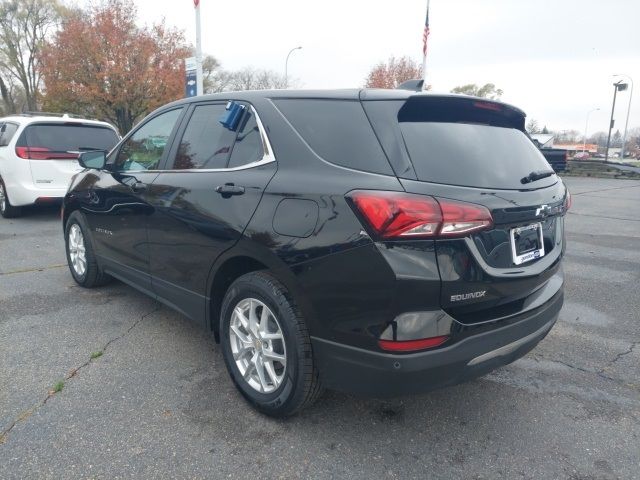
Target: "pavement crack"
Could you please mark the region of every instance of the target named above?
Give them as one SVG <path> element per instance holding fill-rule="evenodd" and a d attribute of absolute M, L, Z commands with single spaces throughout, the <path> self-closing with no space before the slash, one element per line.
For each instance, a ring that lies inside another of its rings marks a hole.
<path fill-rule="evenodd" d="M 569 211 L 571 212 L 567 212 L 571 215 L 575 215 L 587 217 L 600 218 L 617 220 L 628 221 L 636 222 L 640 222 L 640 220 L 639 219 L 635 219 L 622 217 L 608 216 L 604 215 L 588 214 L 573 212 Z"/>
<path fill-rule="evenodd" d="M 631 354 L 634 350 L 640 343 L 639 341 L 635 341 L 637 342 L 632 342 L 627 350 L 617 354 L 606 366 L 599 370 L 599 373 L 603 373 L 621 359 L 627 355 Z"/>
<path fill-rule="evenodd" d="M 6 443 L 9 434 L 17 424 L 27 419 L 45 405 L 53 397 L 59 392 L 53 390 L 49 390 L 43 399 L 28 409 L 22 412 L 4 429 L 0 433 L 0 445 Z M 149 316 L 159 311 L 161 307 L 157 302 L 155 307 L 150 311 L 143 314 L 135 321 L 121 334 L 107 341 L 100 350 L 106 354 L 107 349 L 114 343 L 124 338 L 143 321 Z M 73 368 L 64 376 L 63 381 L 66 382 L 77 376 L 80 371 L 98 359 L 89 357 L 88 360 L 79 366 Z"/>
<path fill-rule="evenodd" d="M 583 195 L 591 193 L 604 192 L 613 190 L 617 190 L 631 188 L 636 188 L 640 187 L 640 184 L 637 184 L 633 185 L 627 185 L 619 187 L 614 187 L 594 190 L 575 193 L 572 193 L 572 197 L 573 196 Z"/>
<path fill-rule="evenodd" d="M 558 359 L 554 359 L 540 355 L 533 355 L 534 360 L 538 361 L 541 359 L 549 362 L 554 363 L 560 364 L 567 367 L 584 373 L 596 375 L 601 378 L 610 381 L 617 383 L 625 383 L 620 380 L 609 376 L 604 374 L 604 368 L 600 370 L 594 370 L 588 369 L 571 364 Z"/>
<path fill-rule="evenodd" d="M 14 270 L 6 272 L 0 272 L 0 276 L 12 275 L 15 274 L 35 272 L 47 270 L 52 269 L 67 267 L 67 263 L 61 264 L 52 265 L 41 267 L 34 267 L 23 269 Z"/>

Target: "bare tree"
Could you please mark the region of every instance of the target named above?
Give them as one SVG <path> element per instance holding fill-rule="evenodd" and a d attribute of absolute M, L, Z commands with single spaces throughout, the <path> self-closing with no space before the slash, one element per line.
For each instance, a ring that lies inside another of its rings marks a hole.
<path fill-rule="evenodd" d="M 222 69 L 221 65 L 215 57 L 211 55 L 206 55 L 203 59 L 202 67 L 203 71 L 203 90 L 205 94 L 218 93 L 229 89 L 229 86 L 231 82 L 230 73 Z"/>
<path fill-rule="evenodd" d="M 16 105 L 9 95 L 10 79 L 15 79 L 22 89 L 26 100 L 26 105 L 29 110 L 36 110 L 40 84 L 40 51 L 46 39 L 56 26 L 61 16 L 62 8 L 57 0 L 2 0 L 0 4 L 0 73 L 4 78 L 3 84 L 5 88 L 0 88 L 6 108 L 15 110 Z"/>
<path fill-rule="evenodd" d="M 203 59 L 203 80 L 204 92 L 208 94 L 226 91 L 254 90 L 277 89 L 286 88 L 287 84 L 286 79 L 281 75 L 273 71 L 247 67 L 234 71 L 224 70 L 216 58 L 211 55 L 206 55 Z"/>
<path fill-rule="evenodd" d="M 278 89 L 286 88 L 287 82 L 283 76 L 273 71 L 259 69 L 255 69 L 251 67 L 246 67 L 238 71 L 230 72 L 230 81 L 228 89 L 237 91 L 242 90 L 255 90 Z"/>
<path fill-rule="evenodd" d="M 540 133 L 540 129 L 538 123 L 534 118 L 530 119 L 526 126 L 526 131 L 530 134 L 535 134 Z"/>
<path fill-rule="evenodd" d="M 499 100 L 503 93 L 503 89 L 496 88 L 495 84 L 491 83 L 488 83 L 482 86 L 479 86 L 475 84 L 468 84 L 456 87 L 450 91 L 453 93 L 464 94 L 479 97 L 487 98 L 493 100 Z"/>

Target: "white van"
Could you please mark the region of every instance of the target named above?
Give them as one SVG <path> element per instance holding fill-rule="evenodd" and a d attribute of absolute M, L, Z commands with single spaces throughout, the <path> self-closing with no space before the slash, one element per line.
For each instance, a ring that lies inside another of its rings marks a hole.
<path fill-rule="evenodd" d="M 0 118 L 0 214 L 6 218 L 19 216 L 21 212 L 20 206 L 61 201 L 66 192 L 72 176 L 82 169 L 78 163 L 77 159 L 80 152 L 90 150 L 102 150 L 109 151 L 119 140 L 119 136 L 114 127 L 105 122 L 72 117 L 68 115 L 35 113 L 16 115 Z"/>

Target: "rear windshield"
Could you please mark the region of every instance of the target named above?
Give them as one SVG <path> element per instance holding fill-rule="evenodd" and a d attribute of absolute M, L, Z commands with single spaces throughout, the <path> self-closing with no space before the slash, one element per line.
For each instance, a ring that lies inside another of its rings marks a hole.
<path fill-rule="evenodd" d="M 53 151 L 63 152 L 72 151 L 101 150 L 110 151 L 118 142 L 118 138 L 114 130 L 107 127 L 70 124 L 34 124 L 26 127 L 18 143 L 18 146 L 39 147 L 47 148 Z"/>
<path fill-rule="evenodd" d="M 393 115 L 418 180 L 447 184 L 484 188 L 507 189 L 525 189 L 520 180 L 532 172 L 552 170 L 547 161 L 523 131 L 519 129 L 524 118 L 512 112 L 501 112 L 493 109 L 493 104 L 465 100 L 465 105 L 431 104 L 427 101 L 407 107 L 404 102 L 390 101 L 369 102 L 366 109 L 376 115 Z M 527 184 L 527 188 L 538 188 L 550 185 L 558 181 L 552 176 Z"/>

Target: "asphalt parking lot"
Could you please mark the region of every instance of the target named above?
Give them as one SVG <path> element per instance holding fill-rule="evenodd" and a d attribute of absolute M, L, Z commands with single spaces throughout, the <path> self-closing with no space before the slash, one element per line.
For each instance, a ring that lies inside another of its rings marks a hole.
<path fill-rule="evenodd" d="M 96 291 L 76 287 L 66 266 L 61 229 L 56 209 L 34 209 L 18 220 L 0 220 L 0 478 L 502 478 L 561 479 L 640 478 L 640 188 L 640 181 L 566 178 L 575 200 L 567 220 L 566 301 L 559 321 L 547 338 L 526 357 L 479 380 L 423 395 L 379 402 L 328 391 L 313 408 L 283 422 L 259 415 L 245 403 L 228 378 L 219 348 L 208 336 L 181 316 L 117 281 Z M 62 379 L 65 385 L 58 393 L 48 393 Z"/>

